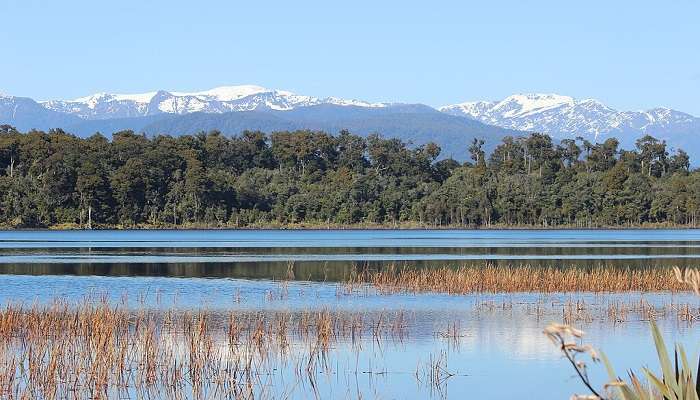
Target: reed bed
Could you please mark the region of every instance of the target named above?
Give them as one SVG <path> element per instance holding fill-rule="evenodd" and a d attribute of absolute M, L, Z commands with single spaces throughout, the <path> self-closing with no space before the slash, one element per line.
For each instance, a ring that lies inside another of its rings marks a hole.
<path fill-rule="evenodd" d="M 541 295 L 535 301 L 521 302 L 517 300 L 534 296 L 497 296 L 500 300 L 483 300 L 484 296 L 466 296 L 463 308 L 453 321 L 448 312 L 443 320 L 419 324 L 415 315 L 405 311 L 335 311 L 321 308 L 301 311 L 188 310 L 149 308 L 143 298 L 138 308 L 128 308 L 125 301 L 119 304 L 110 303 L 106 295 L 86 299 L 74 305 L 60 299 L 43 306 L 7 305 L 0 309 L 0 399 L 244 399 L 293 398 L 319 398 L 318 377 L 351 372 L 348 366 L 339 366 L 332 356 L 335 349 L 348 344 L 359 355 L 370 344 L 379 351 L 389 341 L 401 345 L 420 329 L 430 326 L 432 336 L 456 348 L 474 333 L 469 322 L 496 313 L 505 321 L 512 321 L 513 317 L 543 320 L 555 317 L 568 323 L 613 322 L 666 319 L 692 323 L 700 319 L 700 305 L 675 302 L 673 294 L 652 305 L 639 293 L 621 296 L 599 295 Z M 505 268 L 501 267 L 465 268 L 460 269 L 392 270 L 359 273 L 338 288 L 345 288 L 348 295 L 374 288 L 380 293 L 415 292 L 444 292 L 453 294 L 523 292 L 608 292 L 681 291 L 687 288 L 665 270 L 565 269 L 561 270 L 524 267 Z M 446 353 L 428 356 L 425 363 L 419 363 L 414 375 L 418 384 L 440 393 L 458 371 L 448 368 Z M 279 292 L 265 293 L 267 300 L 284 301 L 288 296 L 288 282 L 281 282 Z M 360 370 L 361 374 L 386 373 Z M 234 303 L 242 301 L 237 293 Z"/>
<path fill-rule="evenodd" d="M 351 275 L 345 282 L 345 288 L 349 293 L 364 285 L 370 285 L 382 293 L 392 293 L 405 292 L 409 293 L 434 292 L 453 294 L 538 292 L 542 293 L 579 292 L 655 292 L 666 291 L 677 292 L 688 291 L 687 285 L 677 281 L 669 269 L 655 268 L 645 268 L 641 269 L 604 267 L 586 268 L 568 268 L 517 266 L 482 266 L 452 268 L 446 267 L 423 269 L 396 268 L 392 267 L 379 271 L 365 271 Z"/>
<path fill-rule="evenodd" d="M 65 302 L 58 301 L 48 306 L 27 308 L 20 305 L 9 305 L 0 311 L 0 399 L 79 399 L 142 398 L 146 399 L 265 398 L 286 397 L 301 386 L 315 387 L 314 381 L 319 373 L 329 369 L 328 353 L 339 340 L 361 344 L 363 338 L 380 343 L 387 340 L 403 340 L 406 334 L 406 319 L 402 312 L 371 314 L 339 314 L 324 310 L 303 312 L 293 315 L 286 313 L 180 311 L 130 310 L 105 303 L 70 306 Z M 282 387 L 272 387 L 271 382 L 282 366 L 294 372 L 293 380 Z"/>

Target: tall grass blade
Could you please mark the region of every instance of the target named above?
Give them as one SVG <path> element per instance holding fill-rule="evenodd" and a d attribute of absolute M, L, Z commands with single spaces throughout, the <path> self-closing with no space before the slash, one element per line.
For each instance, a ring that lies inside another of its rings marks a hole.
<path fill-rule="evenodd" d="M 648 380 L 654 385 L 659 392 L 663 395 L 665 399 L 672 400 L 678 400 L 678 397 L 665 381 L 663 381 L 656 376 L 649 370 L 647 368 L 643 368 L 643 371 Z"/>
<path fill-rule="evenodd" d="M 681 394 L 679 385 L 675 378 L 671 363 L 669 357 L 667 348 L 659 329 L 655 321 L 651 319 L 652 334 L 657 352 L 662 371 L 663 379 L 665 383 L 673 394 L 673 397 L 668 397 L 673 400 L 677 399 Z"/>

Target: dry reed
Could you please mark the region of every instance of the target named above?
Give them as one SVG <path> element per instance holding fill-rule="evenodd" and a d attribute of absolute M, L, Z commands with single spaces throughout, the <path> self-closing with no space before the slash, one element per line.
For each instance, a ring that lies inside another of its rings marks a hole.
<path fill-rule="evenodd" d="M 687 291 L 687 285 L 676 280 L 668 270 L 659 268 L 646 268 L 642 269 L 597 267 L 588 269 L 584 268 L 567 268 L 516 266 L 506 267 L 498 266 L 451 268 L 445 267 L 425 269 L 403 269 L 389 268 L 385 270 L 353 274 L 345 283 L 346 292 L 352 292 L 365 285 L 369 284 L 382 293 L 409 292 L 407 293 L 436 292 L 452 294 L 537 292 L 545 293 L 566 292 L 622 292 L 637 291 L 641 292 L 670 291 L 674 292 Z"/>
<path fill-rule="evenodd" d="M 313 386 L 318 373 L 329 369 L 328 352 L 340 340 L 354 343 L 364 336 L 380 342 L 389 339 L 402 340 L 406 334 L 406 317 L 400 312 L 346 315 L 323 310 L 302 312 L 293 316 L 288 313 L 231 312 L 226 314 L 204 311 L 160 311 L 145 309 L 129 310 L 104 302 L 92 303 L 88 301 L 78 306 L 69 306 L 65 301 L 57 301 L 48 306 L 25 307 L 11 304 L 0 310 L 0 399 L 125 398 L 181 399 L 190 398 L 275 398 L 300 385 L 298 381 L 287 388 L 276 388 L 271 392 L 269 379 L 286 363 L 291 363 L 299 380 Z M 292 338 L 304 347 L 290 352 Z"/>

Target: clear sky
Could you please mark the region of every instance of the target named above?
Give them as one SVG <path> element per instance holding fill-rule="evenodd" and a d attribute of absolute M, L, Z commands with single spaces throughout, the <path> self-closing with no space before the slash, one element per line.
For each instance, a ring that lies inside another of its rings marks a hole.
<path fill-rule="evenodd" d="M 594 97 L 620 110 L 668 106 L 700 116 L 700 0 L 487 1 L 344 1 L 147 1 L 71 1 L 1 0 L 0 5 L 0 92 L 42 99 L 79 97 L 101 91 L 128 93 L 158 90 L 189 91 L 236 84 L 255 84 L 319 97 L 332 96 L 378 101 L 419 102 L 435 106 L 471 100 L 498 99 L 519 92 L 553 92 L 584 98 Z"/>

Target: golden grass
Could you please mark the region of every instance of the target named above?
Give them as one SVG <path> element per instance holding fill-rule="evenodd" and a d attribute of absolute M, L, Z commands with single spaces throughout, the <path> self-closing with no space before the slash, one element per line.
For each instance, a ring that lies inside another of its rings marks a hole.
<path fill-rule="evenodd" d="M 130 398 L 151 399 L 226 398 L 284 398 L 299 390 L 310 390 L 309 397 L 316 395 L 316 377 L 337 373 L 328 354 L 341 342 L 351 343 L 356 351 L 362 351 L 363 343 L 377 343 L 380 348 L 384 340 L 404 341 L 411 334 L 412 316 L 402 311 L 378 312 L 316 310 L 295 312 L 228 311 L 131 309 L 108 303 L 105 295 L 100 299 L 87 299 L 76 306 L 59 299 L 46 306 L 8 305 L 0 311 L 0 399 L 84 399 Z M 414 292 L 442 292 L 454 294 L 523 292 L 610 292 L 685 291 L 689 280 L 700 281 L 700 274 L 673 274 L 663 269 L 616 269 L 610 268 L 564 269 L 519 267 L 467 267 L 455 269 L 389 270 L 355 274 L 344 287 L 351 294 L 361 288 L 374 287 L 381 293 Z M 635 320 L 670 318 L 691 323 L 700 319 L 700 308 L 696 305 L 677 303 L 651 304 L 640 294 L 625 296 L 542 296 L 531 303 L 517 303 L 508 295 L 497 301 L 481 301 L 481 296 L 472 296 L 463 309 L 476 318 L 492 313 L 533 317 L 539 320 L 559 316 L 567 323 L 590 323 L 597 320 L 619 323 Z M 442 354 L 418 366 L 415 375 L 418 382 L 439 389 L 454 373 L 447 368 L 447 358 Z M 435 336 L 456 346 L 466 334 L 457 322 L 445 319 L 437 322 Z M 270 298 L 285 300 L 288 294 L 287 282 L 281 282 L 279 294 L 267 294 Z M 293 372 L 292 380 L 280 377 L 281 370 Z"/>
<path fill-rule="evenodd" d="M 346 282 L 346 290 L 353 290 L 359 285 L 369 284 L 381 292 L 407 292 L 411 293 L 428 292 L 436 292 L 452 294 L 538 292 L 544 293 L 565 292 L 628 292 L 687 291 L 687 285 L 676 280 L 667 268 L 646 268 L 642 269 L 628 268 L 597 267 L 589 269 L 571 267 L 567 268 L 516 266 L 480 266 L 475 267 L 416 269 L 402 269 L 390 268 L 381 271 L 365 272 L 352 275 Z"/>
<path fill-rule="evenodd" d="M 380 342 L 389 338 L 403 340 L 406 328 L 402 312 L 370 314 L 354 313 L 350 315 L 321 310 L 296 313 L 293 317 L 288 313 L 180 311 L 129 310 L 103 302 L 96 305 L 69 306 L 66 302 L 58 301 L 49 306 L 28 308 L 10 305 L 0 311 L 0 399 L 127 398 L 179 399 L 192 398 L 275 398 L 295 389 L 301 380 L 311 385 L 319 372 L 328 367 L 325 361 L 329 350 L 340 340 L 355 343 L 364 337 Z M 285 365 L 290 365 L 297 381 L 270 393 L 269 379 Z M 290 352 L 293 338 L 298 348 Z"/>
<path fill-rule="evenodd" d="M 414 314 L 398 310 L 373 312 L 324 310 L 259 312 L 255 311 L 160 310 L 144 308 L 130 309 L 101 300 L 88 299 L 75 306 L 59 299 L 48 306 L 9 305 L 0 310 L 0 399 L 76 399 L 137 398 L 142 399 L 237 398 L 284 398 L 300 391 L 307 397 L 312 397 L 318 377 L 353 372 L 337 365 L 331 357 L 342 343 L 349 344 L 353 352 L 372 351 L 364 347 L 375 343 L 381 349 L 388 340 L 401 345 L 426 323 L 416 323 Z M 615 323 L 643 319 L 671 318 L 691 322 L 700 317 L 700 308 L 686 304 L 650 304 L 643 300 L 606 300 L 609 296 L 600 296 L 597 302 L 578 300 L 553 301 L 544 297 L 533 303 L 522 303 L 511 300 L 466 302 L 463 317 L 478 319 L 495 313 L 502 314 L 508 320 L 515 315 L 541 320 L 561 316 L 567 322 L 611 321 Z M 447 358 L 441 353 L 418 365 L 415 376 L 419 384 L 438 389 L 455 372 L 447 368 Z M 469 333 L 455 320 L 445 317 L 434 321 L 434 337 L 456 347 Z"/>

